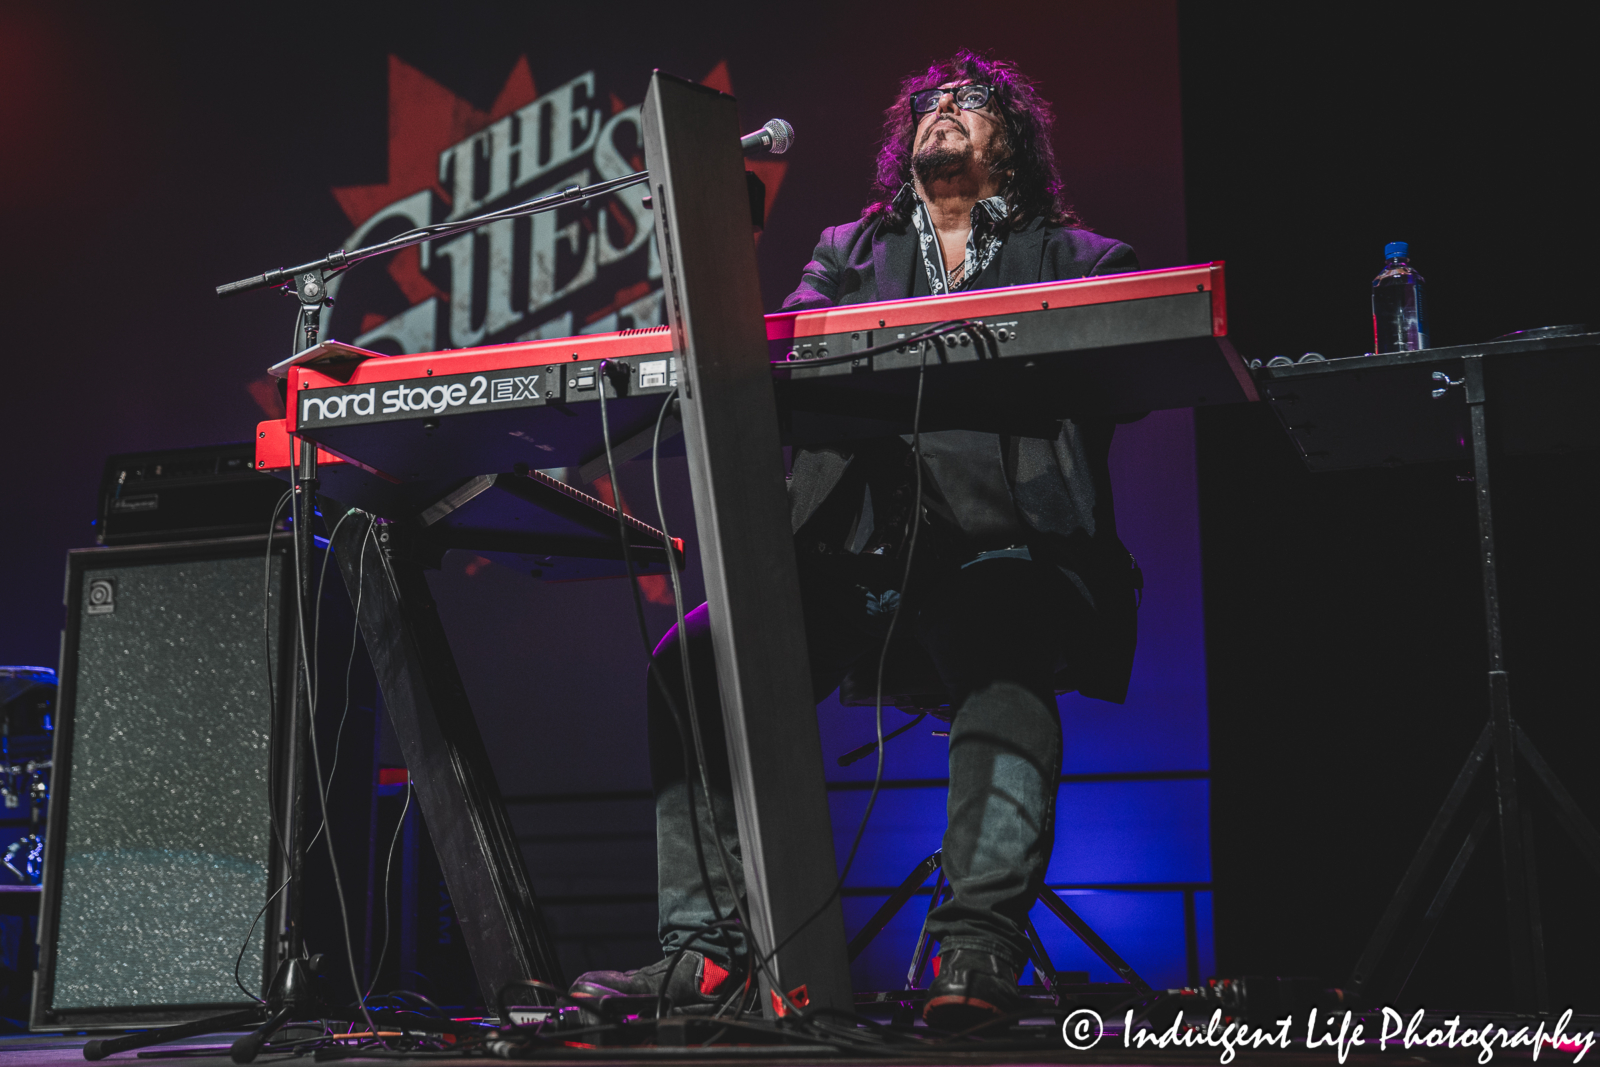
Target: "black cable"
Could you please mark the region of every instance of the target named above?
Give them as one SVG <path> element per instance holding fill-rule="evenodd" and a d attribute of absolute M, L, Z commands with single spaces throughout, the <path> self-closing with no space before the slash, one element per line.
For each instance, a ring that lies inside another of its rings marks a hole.
<path fill-rule="evenodd" d="M 659 1059 L 658 1048 L 653 1047 L 657 1023 L 655 1019 L 639 1018 L 629 1022 L 598 1025 L 550 1033 L 526 1026 L 485 1035 L 492 1043 L 491 1052 L 504 1058 L 529 1058 L 520 1054 L 539 1047 L 552 1048 L 558 1058 L 571 1058 L 572 1044 L 582 1041 L 585 1047 L 597 1047 L 605 1036 L 620 1040 L 605 1045 L 606 1057 L 617 1060 Z M 770 1039 L 777 1038 L 785 1045 L 805 1043 L 841 1051 L 837 1046 L 853 1036 L 846 1033 L 837 1033 L 828 1037 L 817 1037 L 794 1025 L 789 1019 L 800 1019 L 797 1014 L 776 1025 L 754 1020 L 725 1019 L 718 1033 L 733 1030 Z M 862 1043 L 856 1046 L 861 1052 L 888 1051 L 881 1042 Z"/>
<path fill-rule="evenodd" d="M 328 538 L 317 581 L 313 612 L 313 623 L 311 633 L 311 648 L 313 652 L 311 681 L 313 692 L 320 696 L 320 690 L 316 688 L 320 682 L 320 617 L 327 571 L 333 556 L 333 537 L 343 522 L 353 514 L 353 510 L 341 516 Z M 317 698 L 312 697 L 314 705 Z"/>
<path fill-rule="evenodd" d="M 322 825 L 319 831 L 325 843 L 340 911 L 342 932 L 345 945 L 353 992 L 360 996 L 362 987 L 355 960 L 351 927 L 336 850 L 333 841 L 327 798 L 332 776 L 323 777 L 320 759 L 320 748 L 316 735 L 315 709 L 317 701 L 314 695 L 308 703 L 308 731 L 322 817 Z M 313 633 L 313 644 L 317 641 L 320 629 L 321 594 L 328 562 L 333 553 L 333 544 L 339 529 L 354 511 L 348 511 L 338 521 L 330 533 L 318 584 Z M 378 1030 L 363 1000 L 357 1005 L 375 1038 Z M 313 667 L 310 684 L 315 687 L 320 671 Z M 369 525 L 369 536 L 375 518 Z M 359 591 L 357 609 L 359 613 Z"/>
<path fill-rule="evenodd" d="M 691 735 L 694 743 L 695 759 L 707 805 L 709 820 L 730 897 L 745 934 L 747 956 L 755 968 L 766 973 L 769 984 L 788 1005 L 789 999 L 767 967 L 768 957 L 762 957 L 755 929 L 749 920 L 741 894 L 734 885 L 732 872 L 738 865 L 725 845 L 712 796 L 709 777 L 709 762 L 706 756 L 696 702 L 680 571 L 670 550 L 671 538 L 665 520 L 659 473 L 660 433 L 664 415 L 678 391 L 674 390 L 663 404 L 656 423 L 652 452 L 652 480 L 656 499 L 658 520 L 669 547 L 668 562 L 679 641 L 680 660 Z M 715 903 L 715 895 L 708 890 L 714 913 L 720 922 L 721 914 Z M 686 783 L 690 796 L 693 789 Z"/>
<path fill-rule="evenodd" d="M 413 786 L 408 772 L 406 787 L 406 798 L 401 810 L 387 856 L 384 871 L 384 925 L 383 946 L 376 964 L 373 969 L 370 983 L 362 996 L 363 1003 L 372 996 L 372 992 L 381 974 L 383 965 L 386 959 L 391 931 L 391 913 L 390 900 L 394 853 L 408 814 L 413 792 Z"/>
<path fill-rule="evenodd" d="M 364 587 L 361 580 L 364 570 L 364 560 L 367 547 L 372 538 L 375 518 L 369 524 L 366 535 L 363 539 L 358 568 L 357 595 L 354 607 L 350 654 L 347 662 L 344 702 L 338 727 L 333 758 L 325 785 L 330 788 L 336 774 L 343 733 L 350 708 L 350 679 L 359 645 L 360 610 Z M 313 630 L 313 647 L 320 658 L 320 613 L 328 564 L 333 555 L 331 534 L 319 575 L 316 598 L 315 623 Z M 305 847 L 308 853 L 327 826 L 326 819 Z M 339 520 L 340 524 L 354 512 L 348 512 Z"/>
<path fill-rule="evenodd" d="M 914 505 L 908 518 L 910 529 L 904 575 L 879 662 L 875 713 L 878 742 L 878 761 L 872 792 L 838 883 L 820 907 L 769 953 L 762 954 L 731 878 L 732 859 L 723 842 L 710 791 L 708 767 L 695 702 L 680 574 L 664 514 L 659 472 L 659 448 L 661 427 L 676 390 L 664 402 L 656 420 L 652 454 L 652 474 L 659 521 L 665 540 L 678 629 L 688 715 L 709 816 L 731 895 L 747 938 L 749 954 L 756 968 L 764 972 L 772 989 L 797 1016 L 801 1013 L 769 972 L 769 964 L 786 945 L 820 915 L 838 897 L 857 852 L 880 789 L 883 772 L 882 681 L 888 650 L 904 601 L 914 555 L 921 509 L 922 477 L 920 445 L 920 419 L 924 392 L 927 352 L 931 344 L 920 349 L 918 388 L 913 418 L 913 456 L 916 469 Z M 611 447 L 607 405 L 602 381 L 600 396 L 603 435 L 624 557 L 646 654 L 652 652 L 622 511 L 622 498 Z M 670 962 L 658 996 L 658 1018 L 662 1010 L 666 987 L 679 960 L 694 941 L 732 923 L 722 919 L 710 886 L 705 887 L 717 920 L 694 932 Z M 947 323 L 917 336 L 932 338 L 974 325 L 966 321 Z M 696 821 L 695 843 L 704 879 L 708 877 Z M 913 342 L 914 338 L 879 347 L 885 350 Z M 664 696 L 673 704 L 664 684 L 658 679 Z M 602 361 L 599 369 L 604 373 L 610 361 Z M 861 352 L 849 358 L 861 358 Z M 692 801 L 693 790 L 687 788 Z"/>
<path fill-rule="evenodd" d="M 600 360 L 599 367 L 601 377 L 599 395 L 603 440 L 615 512 L 617 517 L 620 545 L 634 603 L 637 622 L 647 658 L 652 658 L 653 650 L 631 550 L 631 541 L 624 511 L 624 502 L 617 474 L 610 436 L 605 384 L 605 378 L 610 368 L 617 365 L 608 360 Z M 672 546 L 669 541 L 666 547 L 670 558 Z"/>
<path fill-rule="evenodd" d="M 344 688 L 344 704 L 336 737 L 334 755 L 329 775 L 330 783 L 337 771 L 343 733 L 348 717 L 351 701 L 351 678 L 355 658 L 360 647 L 360 610 L 363 593 L 364 560 L 367 547 L 372 538 L 375 520 L 369 526 L 359 558 L 357 573 L 357 596 L 354 608 L 351 636 L 351 651 L 347 663 Z"/>
<path fill-rule="evenodd" d="M 319 747 L 316 736 L 316 664 L 306 644 L 308 637 L 303 605 L 300 610 L 299 642 L 307 689 L 307 725 L 317 791 L 323 824 L 320 832 L 327 850 L 341 916 L 341 924 L 353 986 L 352 992 L 360 996 L 362 984 L 356 971 L 348 909 L 342 886 L 342 879 L 332 837 L 327 804 L 327 793 L 322 773 Z M 326 551 L 331 557 L 333 541 L 340 527 L 355 511 L 345 512 L 330 532 Z M 363 1002 L 359 1008 L 370 1032 L 377 1033 L 377 1028 Z M 320 598 L 321 584 L 320 580 L 318 584 L 319 601 L 314 610 L 312 641 L 320 619 Z M 295 537 L 297 573 L 307 573 L 297 569 L 306 564 L 299 556 L 299 534 Z M 302 512 L 314 512 L 314 504 L 308 499 L 298 500 Z M 322 575 L 325 579 L 327 560 L 325 555 Z M 308 442 L 303 442 L 301 447 L 315 447 Z"/>
<path fill-rule="evenodd" d="M 796 1039 L 862 1055 L 903 1057 L 910 1048 L 923 1051 L 944 1046 L 965 1035 L 934 1039 L 893 1029 L 871 1018 L 849 1010 L 818 1007 L 794 1012 L 775 1022 L 728 1018 L 702 1046 L 713 1044 L 730 1030 L 795 1044 Z M 639 1018 L 629 1022 L 598 1025 L 551 1033 L 547 1026 L 516 1026 L 485 1035 L 491 1053 L 504 1058 L 523 1058 L 534 1049 L 547 1048 L 559 1055 L 578 1041 L 589 1047 L 605 1044 L 618 1059 L 632 1059 L 655 1052 L 650 1045 L 655 1033 L 656 1019 Z M 1029 1050 L 1038 1048 L 1038 1042 L 1010 1042 L 1003 1046 L 987 1045 L 983 1047 L 1001 1050 Z M 643 1042 L 645 1049 L 627 1048 Z M 995 1025 L 992 1020 L 979 1029 Z M 1054 1034 L 1046 1027 L 1044 1034 Z"/>
<path fill-rule="evenodd" d="M 325 784 L 321 773 L 320 754 L 316 736 L 317 677 L 319 672 L 316 657 L 308 646 L 304 603 L 296 596 L 297 639 L 307 692 L 307 722 L 322 823 L 307 848 L 320 836 L 324 837 L 328 852 L 341 914 L 341 924 L 354 990 L 358 995 L 362 987 L 356 970 L 347 904 L 344 896 L 338 862 L 331 837 Z M 310 523 L 315 512 L 315 504 L 309 492 L 294 493 L 306 484 L 298 478 L 298 465 L 291 465 L 291 514 L 298 530 L 302 521 Z M 311 641 L 314 646 L 319 634 L 321 597 L 334 536 L 354 511 L 347 511 L 330 532 L 316 592 Z M 299 532 L 293 540 L 298 590 L 300 577 L 310 562 L 301 558 Z M 371 1033 L 378 1032 L 363 1002 L 359 1007 Z M 315 447 L 312 443 L 301 440 L 301 448 Z"/>
<path fill-rule="evenodd" d="M 683 727 L 684 718 L 656 664 L 636 572 L 633 563 L 623 508 L 624 504 L 611 443 L 604 380 L 610 361 L 601 361 L 601 386 L 599 393 L 603 440 L 623 554 L 649 674 L 668 706 L 680 733 L 680 744 L 685 746 L 686 765 L 688 756 Z M 693 788 L 686 772 L 685 787 L 693 841 L 703 889 L 706 893 L 715 921 L 720 922 L 723 918 L 706 861 Z M 670 534 L 666 531 L 657 491 L 658 520 L 661 524 L 670 573 L 677 575 L 677 563 Z M 676 393 L 675 389 L 663 403 L 656 420 L 655 442 L 658 447 L 662 421 Z M 687 657 L 686 629 L 682 624 L 681 595 L 677 595 L 679 614 L 679 645 Z M 705 785 L 706 802 L 715 834 L 716 827 L 708 781 Z M 691 729 L 698 741 L 697 723 L 693 719 L 693 695 L 688 694 Z M 689 675 L 685 673 L 685 688 L 689 689 Z M 673 586 L 676 594 L 678 586 L 675 576 Z"/>
<path fill-rule="evenodd" d="M 431 999 L 419 991 L 403 988 L 397 988 L 388 994 L 405 1004 L 408 1000 L 417 1002 L 427 1009 L 432 1011 L 435 1017 L 443 1018 L 447 1015 L 442 1008 Z"/>
<path fill-rule="evenodd" d="M 266 902 L 255 916 L 237 954 L 233 975 L 236 984 L 247 997 L 260 1004 L 265 1004 L 266 1001 L 252 993 L 243 985 L 240 973 L 243 955 L 248 947 L 255 928 L 278 895 L 286 889 L 292 879 L 286 879 L 268 898 Z"/>
<path fill-rule="evenodd" d="M 668 566 L 679 642 L 680 668 L 682 672 L 695 765 L 698 771 L 713 833 L 716 838 L 723 875 L 747 940 L 747 954 L 756 959 L 760 952 L 748 949 L 755 944 L 754 932 L 742 907 L 741 895 L 734 886 L 731 873 L 732 859 L 723 844 L 710 787 L 708 765 L 705 753 L 694 689 L 680 569 L 676 557 L 671 550 L 672 538 L 665 516 L 664 498 L 661 489 L 659 458 L 662 428 L 665 416 L 679 396 L 679 390 L 675 387 L 664 401 L 657 417 L 652 438 L 651 463 L 652 482 L 658 522 L 668 549 Z M 723 917 L 710 886 L 703 854 L 698 857 L 715 920 L 720 922 Z M 685 787 L 692 802 L 693 785 L 688 780 L 689 753 L 685 751 Z M 697 851 L 701 850 L 699 829 L 696 822 L 694 832 Z M 683 716 L 678 716 L 681 741 Z M 691 802 L 690 813 L 694 818 L 694 810 Z M 669 705 L 676 709 L 669 696 Z"/>
<path fill-rule="evenodd" d="M 691 665 L 687 642 L 687 628 L 680 574 L 671 551 L 670 533 L 665 524 L 659 473 L 660 432 L 664 414 L 677 391 L 673 391 L 658 414 L 652 452 L 652 475 L 659 521 L 668 545 L 669 575 L 673 592 L 685 692 L 698 769 L 707 802 L 709 819 L 733 905 L 745 932 L 750 967 L 765 974 L 770 987 L 791 1011 L 799 1011 L 771 973 L 769 963 L 775 954 L 762 955 L 754 927 L 750 923 L 741 894 L 734 887 L 731 873 L 736 865 L 724 843 L 711 795 L 708 767 L 695 699 Z M 714 895 L 708 890 L 714 912 L 719 916 Z"/>
<path fill-rule="evenodd" d="M 749 956 L 765 971 L 770 957 L 762 959 L 753 929 L 732 879 L 733 860 L 724 843 L 711 794 L 707 764 L 695 706 L 687 642 L 687 628 L 682 604 L 681 587 L 671 540 L 663 526 L 677 616 L 680 652 L 683 659 L 685 692 L 689 710 L 688 715 L 713 835 L 732 901 L 747 940 Z M 678 717 L 675 703 L 656 666 L 631 553 L 609 430 L 605 382 L 612 361 L 602 360 L 599 365 L 601 380 L 599 394 L 603 438 L 622 546 L 625 567 L 628 573 L 642 640 L 650 671 L 674 715 Z M 690 942 L 712 930 L 725 928 L 731 923 L 723 919 L 704 859 L 703 847 L 693 806 L 693 788 L 686 780 L 686 792 L 690 800 L 691 830 L 709 903 L 716 918 L 691 936 Z M 658 447 L 661 423 L 672 398 L 670 393 L 657 417 L 654 442 Z M 797 1010 L 768 971 L 769 983 L 792 1009 Z M 662 519 L 660 504 L 658 466 L 653 468 L 658 507 L 658 522 Z M 673 966 L 669 964 L 668 978 Z"/>
<path fill-rule="evenodd" d="M 922 509 L 923 470 L 920 448 L 920 424 L 929 344 L 922 346 L 915 406 L 912 427 L 912 453 L 915 476 L 914 502 L 907 519 L 910 528 L 902 580 L 880 655 L 876 681 L 875 715 L 877 744 L 877 760 L 874 781 L 853 842 L 834 888 L 821 904 L 771 951 L 769 958 L 773 957 L 822 914 L 840 894 L 858 851 L 881 788 L 884 766 L 883 703 L 883 678 L 891 642 L 904 604 L 911 574 Z"/>
<path fill-rule="evenodd" d="M 717 830 L 714 815 L 714 803 L 705 771 L 705 761 L 699 735 L 697 713 L 693 691 L 679 564 L 673 548 L 673 540 L 666 521 L 659 474 L 660 437 L 665 417 L 680 393 L 675 387 L 664 400 L 658 412 L 653 431 L 651 471 L 657 518 L 667 552 L 670 585 L 673 592 L 680 658 L 690 725 L 686 728 L 684 715 L 667 689 L 651 655 L 651 672 L 675 720 L 684 757 L 685 780 L 692 834 L 704 889 L 713 912 L 714 920 L 720 922 L 724 917 L 716 898 L 704 852 L 694 797 L 694 786 L 690 779 L 690 762 L 701 768 L 701 786 L 714 834 Z M 722 862 L 724 879 L 729 888 L 730 898 L 737 899 L 726 862 Z"/>
<path fill-rule="evenodd" d="M 414 786 L 408 771 L 406 786 L 406 798 L 398 817 L 396 827 L 386 859 L 384 871 L 384 927 L 383 946 L 376 964 L 373 969 L 370 982 L 361 996 L 363 1006 L 372 996 L 386 959 L 391 930 L 392 912 L 390 904 L 394 854 L 404 826 L 414 792 Z M 358 596 L 356 606 L 356 614 L 359 625 L 359 607 L 364 588 L 365 555 L 368 547 L 375 543 L 375 521 L 369 524 L 358 561 L 357 576 Z M 406 990 L 384 995 L 397 997 L 399 992 L 409 993 L 438 1010 L 437 1006 L 421 994 Z"/>

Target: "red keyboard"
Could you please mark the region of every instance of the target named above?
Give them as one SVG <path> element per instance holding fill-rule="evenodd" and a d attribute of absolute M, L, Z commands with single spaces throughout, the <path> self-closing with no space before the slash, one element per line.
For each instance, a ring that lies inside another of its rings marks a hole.
<path fill-rule="evenodd" d="M 1179 407 L 1257 399 L 1249 373 L 1227 342 L 1223 264 L 1213 264 L 766 316 L 769 351 L 786 439 L 796 443 L 906 431 L 919 376 L 926 376 L 921 428 L 962 427 L 1054 436 L 1049 425 L 1063 416 L 1113 415 L 1148 407 Z M 291 402 L 288 419 L 259 426 L 257 468 L 270 471 L 288 466 L 287 433 L 301 432 L 325 449 L 333 466 L 359 467 L 364 487 L 384 483 L 382 512 L 421 507 L 467 477 L 525 466 L 536 469 L 583 465 L 601 453 L 598 398 L 604 390 L 614 443 L 650 431 L 663 399 L 677 384 L 670 329 L 664 327 L 392 357 L 327 343 L 286 368 Z M 951 320 L 974 325 L 933 343 L 892 345 Z M 844 362 L 836 358 L 867 349 L 886 349 Z"/>

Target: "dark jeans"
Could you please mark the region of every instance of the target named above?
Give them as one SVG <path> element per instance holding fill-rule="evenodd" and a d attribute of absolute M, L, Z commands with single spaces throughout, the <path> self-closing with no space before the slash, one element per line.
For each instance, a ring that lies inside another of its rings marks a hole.
<path fill-rule="evenodd" d="M 952 697 L 947 825 L 943 841 L 944 865 L 954 895 L 929 916 L 930 935 L 943 949 L 974 949 L 996 953 L 1020 968 L 1029 954 L 1023 922 L 1042 885 L 1054 843 L 1054 813 L 1062 746 L 1053 675 L 1095 620 L 1093 610 L 1073 582 L 1052 566 L 1012 555 L 914 573 L 893 641 L 915 641 Z M 675 952 L 713 913 L 702 884 L 691 831 L 686 780 L 694 785 L 705 856 L 723 915 L 734 913 L 690 746 L 656 685 L 648 684 L 649 736 L 657 815 L 660 938 L 667 953 Z M 859 660 L 873 677 L 899 582 L 898 565 L 874 557 L 801 556 L 800 577 L 815 700 L 824 699 Z M 693 680 L 717 819 L 733 863 L 731 882 L 742 893 L 743 879 L 707 607 L 701 604 L 686 618 Z M 655 649 L 656 662 L 685 717 L 677 628 Z M 719 943 L 696 941 L 694 947 L 726 963 L 745 952 L 737 933 Z"/>

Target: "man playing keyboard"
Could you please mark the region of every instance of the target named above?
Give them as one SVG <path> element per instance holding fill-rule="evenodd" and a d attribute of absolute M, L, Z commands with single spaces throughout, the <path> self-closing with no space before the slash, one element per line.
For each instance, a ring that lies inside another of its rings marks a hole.
<path fill-rule="evenodd" d="M 928 930 L 941 955 L 923 1013 L 930 1026 L 956 1031 L 1011 1013 L 1022 1005 L 1016 981 L 1031 952 L 1023 923 L 1044 882 L 1056 835 L 1056 797 L 1063 742 L 1055 695 L 1068 690 L 1119 703 L 1125 698 L 1135 642 L 1136 567 L 1116 534 L 1107 461 L 1114 425 L 1111 419 L 1063 419 L 1053 440 L 949 429 L 920 435 L 921 495 L 911 441 L 900 437 L 796 450 L 789 492 L 815 698 L 819 701 L 841 686 L 872 699 L 885 638 L 894 622 L 886 703 L 898 688 L 936 694 L 950 707 L 949 788 L 942 860 L 953 895 L 929 914 Z M 808 309 L 1077 278 L 1139 269 L 1131 247 L 1085 230 L 1065 200 L 1050 141 L 1051 109 L 1015 66 L 964 51 L 907 79 L 887 115 L 873 202 L 859 220 L 825 230 L 784 310 Z M 742 871 L 707 609 L 689 612 L 686 635 L 671 631 L 654 653 L 674 700 L 648 684 L 650 748 L 657 817 L 660 937 L 666 958 L 636 971 L 590 971 L 573 984 L 575 996 L 666 993 L 675 1011 L 714 1012 L 742 989 L 750 962 L 742 930 L 706 924 L 733 913 Z M 721 846 L 719 850 L 684 725 L 668 709 L 685 709 L 679 641 L 687 640 Z M 708 897 L 691 829 L 689 782 L 716 904 Z"/>

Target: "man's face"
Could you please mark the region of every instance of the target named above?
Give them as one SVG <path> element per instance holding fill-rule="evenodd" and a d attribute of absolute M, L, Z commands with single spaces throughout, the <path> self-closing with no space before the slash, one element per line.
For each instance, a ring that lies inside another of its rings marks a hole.
<path fill-rule="evenodd" d="M 970 170 L 978 170 L 985 174 L 1002 137 L 1002 128 L 993 97 L 982 109 L 962 110 L 956 105 L 953 95 L 943 95 L 937 107 L 919 117 L 913 148 L 913 166 L 919 179 L 924 183 L 954 178 Z M 939 88 L 952 89 L 971 82 L 964 78 L 943 83 Z"/>

